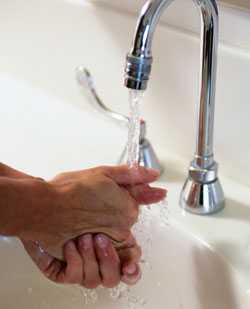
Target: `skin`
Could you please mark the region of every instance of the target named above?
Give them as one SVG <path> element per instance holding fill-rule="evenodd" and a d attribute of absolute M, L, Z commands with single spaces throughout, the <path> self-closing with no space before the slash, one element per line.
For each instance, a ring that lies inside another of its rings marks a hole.
<path fill-rule="evenodd" d="M 87 234 L 74 241 L 68 242 L 64 247 L 64 252 L 65 260 L 64 262 L 51 256 L 47 253 L 41 251 L 35 243 L 23 241 L 23 245 L 30 256 L 41 271 L 45 276 L 56 283 L 77 284 L 84 286 L 85 288 L 92 289 L 101 285 L 108 288 L 114 287 L 122 281 L 129 285 L 133 285 L 137 283 L 141 276 L 141 271 L 139 266 L 139 262 L 141 255 L 141 249 L 133 239 L 134 244 L 127 248 L 116 250 L 109 238 L 102 234 L 95 235 Z"/>
<path fill-rule="evenodd" d="M 59 175 L 49 182 L 27 175 L 1 164 L 0 169 L 0 188 L 4 193 L 0 205 L 6 201 L 7 211 L 0 211 L 2 220 L 0 234 L 10 236 L 16 236 L 20 238 L 26 250 L 41 271 L 51 280 L 58 283 L 76 283 L 88 288 L 95 288 L 101 284 L 106 287 L 114 287 L 121 281 L 130 284 L 134 284 L 140 279 L 141 273 L 139 263 L 141 251 L 130 231 L 130 227 L 137 221 L 139 204 L 151 204 L 162 200 L 166 194 L 165 190 L 151 187 L 147 184 L 157 179 L 158 173 L 140 168 L 133 171 L 126 166 L 116 167 L 102 167 L 76 172 L 66 173 Z M 10 207 L 19 203 L 19 209 Z M 25 193 L 29 198 L 20 199 Z M 6 222 L 12 222 L 11 226 L 6 225 Z M 22 210 L 20 217 L 16 215 Z M 10 201 L 7 197 L 11 196 Z M 9 217 L 5 214 L 10 213 Z"/>

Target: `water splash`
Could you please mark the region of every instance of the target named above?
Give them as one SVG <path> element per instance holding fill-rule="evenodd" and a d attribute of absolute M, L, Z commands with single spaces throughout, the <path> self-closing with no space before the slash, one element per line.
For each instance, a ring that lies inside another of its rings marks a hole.
<path fill-rule="evenodd" d="M 128 157 L 127 162 L 131 169 L 139 165 L 139 153 L 140 131 L 140 103 L 143 97 L 143 91 L 130 90 L 130 118 L 127 149 L 128 149 Z M 135 236 L 142 249 L 143 255 L 141 262 L 141 267 L 143 272 L 152 270 L 152 266 L 150 262 L 150 257 L 152 253 L 153 234 L 152 236 L 153 223 L 152 208 L 149 206 L 141 209 L 138 222 L 133 228 L 133 233 Z M 134 294 L 131 288 L 121 283 L 118 287 L 111 289 L 110 294 L 111 298 L 117 301 L 122 299 L 126 301 L 126 308 L 130 309 L 143 308 L 148 302 L 144 297 L 142 298 Z M 168 212 L 167 202 L 165 201 L 159 203 L 160 211 L 158 214 L 160 216 L 159 220 L 163 226 L 167 226 L 169 213 Z"/>
<path fill-rule="evenodd" d="M 137 167 L 139 163 L 140 132 L 140 120 L 141 122 L 140 104 L 143 97 L 143 91 L 131 90 L 130 89 L 129 96 L 130 113 L 129 122 L 128 138 L 127 147 L 127 151 L 128 155 L 127 162 L 128 166 L 132 168 Z M 132 290 L 125 284 L 121 283 L 118 287 L 110 290 L 110 296 L 114 301 L 123 300 L 126 302 L 126 308 L 131 309 L 138 308 L 138 305 L 146 305 L 146 300 L 137 296 L 133 294 Z M 139 241 L 140 246 L 143 239 L 147 244 L 147 246 L 142 246 L 145 254 L 146 250 L 144 249 L 148 248 L 151 241 L 148 237 L 145 240 L 145 233 L 143 238 L 138 236 L 142 236 L 143 232 L 146 227 L 148 219 L 148 216 L 144 216 L 141 211 L 138 222 L 133 229 L 133 233 Z"/>
<path fill-rule="evenodd" d="M 82 297 L 83 297 L 83 299 L 84 307 L 88 305 L 95 304 L 98 300 L 98 294 L 97 289 L 95 290 L 91 290 L 80 287 L 79 289 Z"/>
<path fill-rule="evenodd" d="M 135 236 L 142 249 L 143 255 L 140 264 L 144 276 L 150 278 L 152 270 L 152 260 L 153 236 L 153 232 L 155 221 L 161 222 L 161 226 L 165 228 L 169 226 L 169 212 L 167 202 L 166 200 L 161 202 L 157 205 L 142 208 L 139 219 L 138 223 L 133 227 L 133 233 Z M 144 295 L 142 296 L 137 294 L 133 287 L 131 288 L 122 283 L 114 289 L 109 289 L 110 296 L 113 300 L 119 304 L 119 308 L 124 309 L 136 309 L 143 308 L 147 305 L 149 300 Z M 156 282 L 156 287 L 160 288 L 162 283 L 160 277 Z"/>
<path fill-rule="evenodd" d="M 128 309 L 138 309 L 138 305 L 140 308 L 145 306 L 147 303 L 147 301 L 145 299 L 133 294 L 132 289 L 126 285 L 122 283 L 117 287 L 112 289 L 111 288 L 110 294 L 111 298 L 115 301 L 119 301 L 123 300 L 125 304 L 124 303 L 124 307 L 121 308 Z"/>

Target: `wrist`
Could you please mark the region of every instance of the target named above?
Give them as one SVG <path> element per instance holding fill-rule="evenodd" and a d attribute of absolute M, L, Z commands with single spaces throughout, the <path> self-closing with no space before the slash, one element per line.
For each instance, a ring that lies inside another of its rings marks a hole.
<path fill-rule="evenodd" d="M 12 236 L 31 240 L 36 238 L 36 234 L 40 232 L 42 226 L 46 226 L 46 221 L 48 218 L 48 210 L 53 202 L 53 191 L 48 183 L 44 180 L 35 178 L 21 179 L 3 179 L 1 176 L 0 182 L 0 186 L 3 191 L 5 190 L 7 194 L 7 199 L 4 204 L 2 202 L 0 205 L 7 205 L 1 212 L 3 214 L 0 234 L 8 236 Z"/>

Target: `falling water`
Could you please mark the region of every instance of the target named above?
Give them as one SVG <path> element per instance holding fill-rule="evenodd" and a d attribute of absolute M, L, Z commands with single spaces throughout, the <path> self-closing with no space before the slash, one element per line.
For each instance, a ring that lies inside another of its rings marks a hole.
<path fill-rule="evenodd" d="M 143 98 L 143 91 L 131 90 L 130 89 L 129 96 L 130 113 L 129 122 L 128 138 L 127 147 L 127 151 L 128 155 L 127 162 L 128 166 L 132 168 L 136 168 L 139 164 L 140 132 L 141 125 L 140 124 L 141 121 L 140 104 Z M 145 299 L 133 294 L 132 290 L 124 284 L 120 284 L 119 286 L 111 290 L 111 297 L 115 300 L 121 299 L 125 300 L 129 309 L 135 309 L 139 306 L 143 306 L 147 303 Z M 147 223 L 147 217 L 146 213 L 141 212 L 139 218 L 138 222 L 133 229 L 136 238 L 142 235 L 144 228 L 143 230 L 143 225 Z M 141 240 L 147 240 L 146 241 L 146 246 L 142 246 L 145 254 L 145 248 L 149 248 L 151 241 L 150 236 L 144 234 Z M 142 244 L 140 240 L 140 245 Z"/>
<path fill-rule="evenodd" d="M 140 131 L 140 126 L 141 118 L 140 109 L 140 104 L 143 98 L 143 92 L 141 91 L 131 90 L 129 94 L 130 112 L 130 116 L 127 149 L 128 154 L 127 163 L 132 168 L 136 168 L 139 163 Z M 152 215 L 153 209 L 149 206 L 141 209 L 140 215 L 137 224 L 133 227 L 133 232 L 139 244 L 142 248 L 143 256 L 141 262 L 142 272 L 151 271 L 152 267 L 150 261 L 150 257 L 152 253 L 152 236 L 153 222 Z M 120 307 L 126 309 L 135 309 L 144 307 L 147 303 L 147 299 L 143 297 L 136 295 L 131 288 L 122 283 L 115 288 L 109 290 L 110 297 L 115 301 L 121 301 L 125 302 L 125 307 Z M 83 296 L 85 306 L 91 304 L 96 303 L 98 299 L 98 294 L 96 290 L 92 291 L 81 289 L 81 293 Z M 160 203 L 159 204 L 160 210 L 159 215 L 163 226 L 168 225 L 168 209 L 165 201 Z"/>
<path fill-rule="evenodd" d="M 128 138 L 127 148 L 128 152 L 128 157 L 127 162 L 130 167 L 133 167 L 138 165 L 139 159 L 139 150 L 140 128 L 140 104 L 143 97 L 143 91 L 131 90 L 130 89 L 129 96 L 130 110 Z"/>
<path fill-rule="evenodd" d="M 140 105 L 143 98 L 144 91 L 130 90 L 129 94 L 130 112 L 130 119 L 128 137 L 128 156 L 127 161 L 128 165 L 132 168 L 136 168 L 139 164 L 139 158 L 140 136 L 140 122 L 141 120 Z M 150 207 L 143 209 L 141 209 L 139 219 L 136 225 L 134 226 L 133 231 L 143 249 L 144 256 L 143 260 L 147 266 L 148 265 L 146 261 L 151 245 L 151 239 L 152 237 L 150 231 L 151 218 L 150 213 Z"/>
<path fill-rule="evenodd" d="M 140 108 L 140 104 L 143 98 L 143 91 L 130 90 L 129 96 L 130 108 L 130 117 L 127 148 L 128 152 L 127 164 L 132 168 L 136 168 L 139 164 L 140 131 L 140 123 L 141 119 Z M 133 232 L 138 242 L 142 248 L 143 256 L 141 262 L 142 271 L 151 271 L 152 267 L 149 259 L 152 252 L 152 226 L 153 222 L 152 215 L 152 211 L 150 206 L 141 209 L 139 219 L 137 223 L 133 228 Z M 110 294 L 113 299 L 116 300 L 122 299 L 126 301 L 128 309 L 134 309 L 143 307 L 147 304 L 147 300 L 143 297 L 134 294 L 131 288 L 121 283 L 116 289 L 112 289 Z M 165 201 L 160 203 L 159 202 L 161 220 L 163 225 L 168 225 L 168 209 Z"/>

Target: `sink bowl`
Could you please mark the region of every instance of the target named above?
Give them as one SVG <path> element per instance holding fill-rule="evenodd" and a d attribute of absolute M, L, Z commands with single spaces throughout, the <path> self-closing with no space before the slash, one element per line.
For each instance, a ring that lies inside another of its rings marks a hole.
<path fill-rule="evenodd" d="M 147 223 L 144 222 L 145 236 L 139 233 L 138 238 L 142 240 L 150 237 L 150 242 L 144 241 L 143 245 L 147 253 L 146 262 L 142 266 L 144 270 L 142 279 L 139 284 L 128 291 L 123 287 L 117 290 L 99 289 L 93 292 L 88 292 L 86 297 L 86 291 L 76 286 L 61 286 L 52 283 L 42 276 L 22 249 L 22 245 L 16 239 L 1 238 L 0 243 L 1 257 L 0 270 L 2 282 L 0 290 L 0 307 L 8 309 L 16 308 L 18 300 L 18 308 L 22 309 L 33 308 L 45 309 L 70 308 L 109 309 L 146 308 L 151 309 L 155 307 L 162 309 L 168 308 L 175 309 L 243 309 L 250 308 L 247 297 L 246 290 L 237 273 L 227 261 L 213 250 L 205 243 L 180 226 L 176 219 L 176 214 L 170 211 L 168 218 L 162 219 L 162 205 L 160 210 L 156 205 L 151 211 L 145 209 L 143 217 L 150 218 Z M 175 207 L 181 216 L 185 218 L 177 204 L 168 207 Z"/>
<path fill-rule="evenodd" d="M 250 267 L 249 241 L 250 229 L 250 208 L 247 203 L 250 198 L 248 189 L 222 178 L 228 200 L 226 209 L 219 214 L 209 217 L 201 217 L 183 213 L 178 204 L 179 196 L 185 176 L 185 168 L 176 161 L 166 161 L 167 176 L 160 184 L 169 188 L 169 217 L 166 223 L 162 216 L 162 207 L 153 206 L 151 211 L 144 209 L 150 219 L 145 226 L 145 235 L 138 233 L 139 242 L 149 238 L 151 244 L 148 251 L 141 282 L 128 292 L 123 287 L 119 298 L 119 291 L 102 289 L 89 293 L 79 287 L 54 285 L 41 275 L 16 239 L 0 238 L 0 271 L 2 282 L 0 289 L 0 308 L 13 309 L 18 305 L 19 309 L 48 309 L 79 308 L 101 309 L 126 308 L 188 309 L 249 309 Z M 124 145 L 120 142 L 126 139 L 126 132 L 119 130 L 117 126 L 102 119 L 92 112 L 86 113 L 76 107 L 67 104 L 35 87 L 31 87 L 25 82 L 3 75 L 0 79 L 3 86 L 2 95 L 8 98 L 8 103 L 3 106 L 4 116 L 0 124 L 0 132 L 8 132 L 8 138 L 3 136 L 1 154 L 3 162 L 34 175 L 38 175 L 47 179 L 64 170 L 81 169 L 94 165 L 107 164 L 115 162 Z M 111 136 L 114 143 L 111 152 L 107 145 Z M 85 126 L 95 128 L 90 132 Z M 67 125 L 71 119 L 72 126 Z M 16 122 L 15 126 L 9 125 Z M 98 143 L 92 142 L 98 139 Z"/>
<path fill-rule="evenodd" d="M 5 309 L 110 309 L 130 309 L 142 307 L 148 309 L 250 309 L 250 188 L 222 177 L 221 181 L 227 198 L 226 208 L 223 212 L 209 217 L 201 217 L 183 213 L 178 204 L 179 196 L 186 174 L 187 163 L 176 159 L 177 152 L 185 159 L 190 148 L 192 132 L 187 130 L 193 122 L 188 116 L 192 108 L 194 83 L 187 73 L 190 68 L 191 76 L 196 76 L 192 59 L 198 59 L 193 49 L 196 42 L 193 38 L 174 31 L 162 31 L 165 41 L 158 44 L 164 47 L 161 53 L 166 53 L 165 46 L 169 47 L 168 54 L 183 61 L 173 62 L 174 57 L 168 57 L 171 63 L 160 64 L 161 73 L 155 81 L 154 90 L 147 98 L 153 103 L 158 95 L 161 108 L 157 115 L 156 104 L 145 104 L 146 118 L 152 125 L 150 129 L 151 139 L 165 162 L 166 177 L 161 184 L 169 189 L 168 205 L 169 209 L 168 220 L 163 220 L 160 207 L 154 206 L 149 214 L 151 219 L 144 225 L 145 233 L 137 235 L 146 252 L 142 281 L 128 292 L 123 286 L 120 291 L 102 289 L 86 294 L 85 290 L 76 286 L 62 286 L 53 284 L 41 275 L 16 239 L 0 238 L 0 308 Z M 41 1 L 1 1 L 0 18 L 2 44 L 0 56 L 1 114 L 0 128 L 1 136 L 1 161 L 33 175 L 49 179 L 59 172 L 82 169 L 98 165 L 115 163 L 124 147 L 127 135 L 126 131 L 103 119 L 90 108 L 78 88 L 75 80 L 74 69 L 82 63 L 92 69 L 102 89 L 105 102 L 114 102 L 114 109 L 127 114 L 127 98 L 121 83 L 124 54 L 130 43 L 129 29 L 134 30 L 134 19 L 109 11 L 91 6 L 91 1 L 73 0 L 45 0 Z M 243 163 L 239 174 L 245 174 L 242 183 L 250 183 L 247 171 L 249 153 L 246 149 L 246 139 L 240 144 L 240 138 L 235 138 L 235 147 L 231 147 L 232 139 L 231 132 L 222 120 L 224 132 L 218 145 L 221 149 L 227 140 L 226 149 L 230 149 L 231 158 L 228 151 L 220 151 L 225 170 L 229 175 L 233 170 L 233 159 Z M 233 108 L 235 102 L 246 102 L 242 82 L 249 80 L 238 74 L 233 83 L 239 82 L 234 96 L 227 84 L 220 84 L 220 88 L 226 89 L 226 96 L 221 96 L 219 101 L 228 103 L 230 116 L 224 117 L 224 104 L 219 105 L 218 115 L 222 118 L 234 119 L 236 112 Z M 249 55 L 240 58 L 233 53 L 227 54 L 231 49 L 224 51 L 226 72 L 243 72 L 247 75 Z M 241 112 L 242 126 L 234 127 L 236 137 L 247 131 L 249 122 L 244 108 Z M 191 50 L 189 64 L 183 56 L 183 49 Z M 182 147 L 175 147 L 175 141 L 182 139 Z M 101 53 L 104 45 L 109 47 L 109 53 Z M 177 79 L 181 78 L 181 88 L 176 89 Z M 174 149 L 174 153 L 168 159 L 165 154 Z M 166 81 L 166 69 L 172 72 Z M 85 39 L 82 34 L 87 28 Z M 161 87 L 159 81 L 165 81 Z M 187 135 L 184 139 L 183 132 Z"/>

